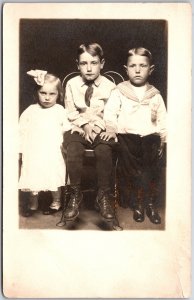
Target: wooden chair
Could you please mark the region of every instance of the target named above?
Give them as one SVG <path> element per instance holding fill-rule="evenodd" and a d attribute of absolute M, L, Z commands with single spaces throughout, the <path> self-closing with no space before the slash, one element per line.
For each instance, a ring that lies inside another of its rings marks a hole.
<path fill-rule="evenodd" d="M 115 230 L 122 230 L 122 227 L 120 227 L 119 222 L 117 217 L 118 195 L 117 182 L 116 173 L 117 161 L 117 157 L 113 157 L 113 162 L 114 168 L 113 166 L 112 181 L 113 181 L 112 188 L 112 194 L 114 201 L 114 218 L 112 221 L 112 229 Z M 64 219 L 64 214 L 70 195 L 70 186 L 68 180 L 68 175 L 67 164 L 66 166 L 66 175 L 64 191 L 63 198 L 63 209 L 61 219 L 56 225 L 60 227 L 61 227 L 65 226 L 68 221 Z M 123 81 L 124 81 L 124 79 L 121 74 L 118 73 L 114 71 L 108 71 L 102 74 L 102 75 L 106 77 L 114 83 L 117 84 Z M 87 162 L 95 159 L 95 154 L 94 150 L 88 149 L 86 149 L 84 153 L 84 160 Z M 72 72 L 65 76 L 62 82 L 62 84 L 64 91 L 67 83 L 70 79 L 80 74 L 80 73 L 76 71 L 77 72 Z M 93 187 L 86 187 L 82 188 L 82 193 L 95 192 L 97 188 Z M 66 161 L 66 153 L 65 149 L 63 149 L 64 158 Z M 106 221 L 109 222 L 111 221 Z"/>

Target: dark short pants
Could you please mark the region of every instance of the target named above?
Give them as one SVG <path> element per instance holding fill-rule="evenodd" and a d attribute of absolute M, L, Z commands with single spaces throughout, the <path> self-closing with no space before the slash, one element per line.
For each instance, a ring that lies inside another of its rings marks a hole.
<path fill-rule="evenodd" d="M 143 172 L 154 174 L 159 174 L 159 159 L 158 150 L 160 146 L 160 136 L 153 134 L 147 136 L 141 137 L 140 135 L 130 134 L 118 134 L 118 138 L 120 146 L 119 153 L 118 168 L 122 176 L 126 178 L 131 177 L 132 181 L 135 178 L 141 178 Z M 141 179 L 136 179 L 139 180 Z"/>

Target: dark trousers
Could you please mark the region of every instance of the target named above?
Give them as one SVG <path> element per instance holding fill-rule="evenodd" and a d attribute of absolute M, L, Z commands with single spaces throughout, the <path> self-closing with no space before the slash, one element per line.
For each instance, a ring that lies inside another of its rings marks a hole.
<path fill-rule="evenodd" d="M 110 190 L 110 181 L 112 170 L 112 150 L 116 144 L 113 139 L 107 142 L 101 139 L 99 135 L 97 136 L 92 144 L 87 141 L 75 131 L 72 135 L 70 131 L 69 131 L 64 134 L 64 147 L 67 152 L 67 167 L 69 175 L 71 185 L 81 185 L 81 179 L 83 165 L 84 153 L 84 149 L 93 149 L 95 153 L 96 161 L 97 183 L 99 188 L 105 191 Z"/>
<path fill-rule="evenodd" d="M 143 137 L 133 134 L 119 134 L 118 137 L 120 148 L 119 146 L 118 161 L 118 175 L 120 183 L 120 190 L 125 194 L 124 197 L 129 197 L 129 193 L 133 197 L 132 202 L 137 196 L 138 190 L 142 190 L 146 198 L 148 198 L 151 190 L 153 191 L 153 185 L 156 192 L 159 180 L 160 172 L 159 157 L 158 152 L 160 145 L 160 136 L 153 134 Z"/>

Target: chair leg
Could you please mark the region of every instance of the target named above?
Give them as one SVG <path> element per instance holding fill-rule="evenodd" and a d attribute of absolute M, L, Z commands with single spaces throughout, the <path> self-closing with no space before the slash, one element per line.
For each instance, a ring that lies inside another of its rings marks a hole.
<path fill-rule="evenodd" d="M 118 194 L 118 188 L 117 183 L 115 180 L 114 193 L 114 217 L 112 226 L 113 230 L 120 231 L 121 231 L 124 229 L 120 226 L 117 214 L 118 200 L 119 195 Z"/>
<path fill-rule="evenodd" d="M 124 230 L 123 229 L 123 228 L 124 227 L 120 226 L 116 212 L 115 211 L 115 216 L 114 217 L 112 226 L 113 230 L 120 231 Z"/>
<path fill-rule="evenodd" d="M 116 158 L 114 169 L 114 217 L 112 226 L 113 230 L 120 231 L 121 231 L 124 229 L 120 226 L 117 214 L 117 209 L 120 198 L 120 196 L 118 186 L 118 182 L 117 169 L 117 165 L 118 161 Z"/>
<path fill-rule="evenodd" d="M 64 217 L 65 210 L 67 206 L 69 194 L 69 186 L 66 184 L 64 188 L 63 201 L 63 207 L 61 219 L 56 225 L 56 226 L 61 227 L 65 226 L 66 225 L 66 221 Z"/>

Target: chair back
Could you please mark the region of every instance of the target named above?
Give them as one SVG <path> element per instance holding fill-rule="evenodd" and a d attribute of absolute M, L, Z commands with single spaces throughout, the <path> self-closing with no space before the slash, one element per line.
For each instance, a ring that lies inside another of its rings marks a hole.
<path fill-rule="evenodd" d="M 107 77 L 109 79 L 115 84 L 117 85 L 118 84 L 121 82 L 125 81 L 124 80 L 123 76 L 119 73 L 114 71 L 105 71 L 107 72 L 103 73 L 103 76 Z"/>
<path fill-rule="evenodd" d="M 101 75 L 105 76 L 108 79 L 112 81 L 113 83 L 117 85 L 118 84 L 123 81 L 124 81 L 124 80 L 123 76 L 119 73 L 114 71 L 107 71 Z M 73 72 L 72 72 L 66 75 L 62 81 L 62 86 L 65 93 L 65 88 L 68 81 L 72 78 L 79 75 L 80 73 L 79 71 L 75 71 Z"/>
<path fill-rule="evenodd" d="M 62 85 L 64 92 L 65 90 L 65 88 L 68 81 L 72 78 L 79 75 L 81 73 L 77 71 L 73 71 L 75 72 L 72 72 L 66 75 L 62 81 Z"/>

